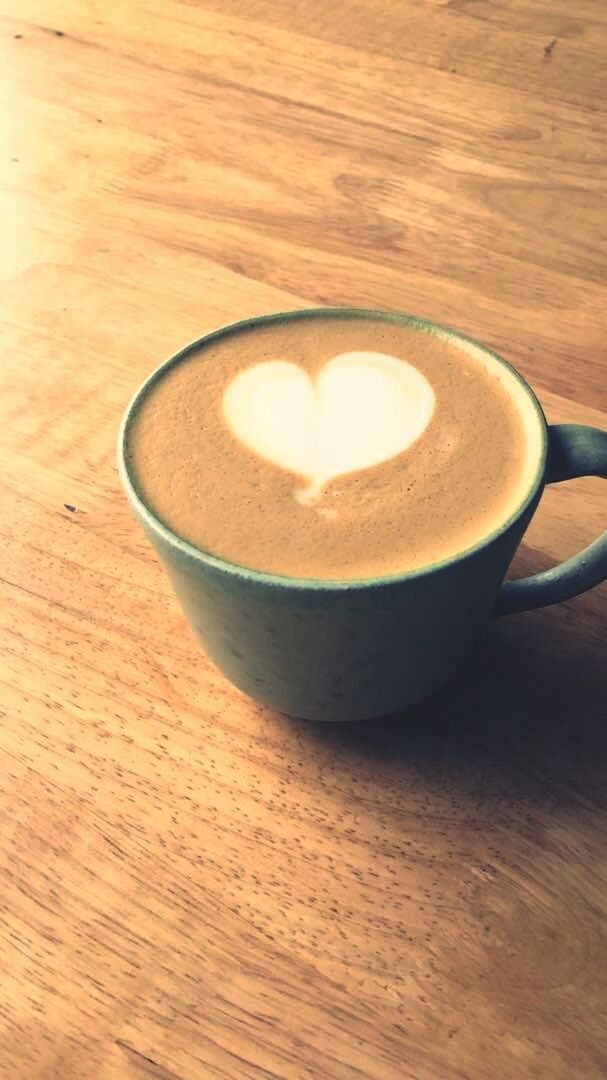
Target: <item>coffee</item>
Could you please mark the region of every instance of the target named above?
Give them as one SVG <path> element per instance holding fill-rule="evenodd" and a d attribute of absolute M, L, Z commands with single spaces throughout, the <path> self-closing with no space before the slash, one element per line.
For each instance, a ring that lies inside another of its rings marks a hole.
<path fill-rule="evenodd" d="M 306 313 L 235 326 L 210 339 L 163 370 L 151 384 L 136 414 L 128 442 L 129 465 L 144 501 L 170 529 L 199 548 L 236 564 L 280 575 L 331 580 L 368 578 L 418 569 L 461 552 L 487 537 L 519 508 L 534 480 L 542 428 L 530 396 L 511 370 L 475 344 L 414 320 L 385 316 Z"/>

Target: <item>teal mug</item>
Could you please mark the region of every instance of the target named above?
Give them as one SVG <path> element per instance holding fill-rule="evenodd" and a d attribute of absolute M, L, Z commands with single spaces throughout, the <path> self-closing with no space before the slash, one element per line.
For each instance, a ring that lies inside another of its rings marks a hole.
<path fill-rule="evenodd" d="M 515 375 L 540 420 L 542 436 L 533 479 L 518 511 L 485 539 L 457 555 L 415 571 L 360 581 L 334 581 L 295 579 L 244 568 L 196 548 L 172 532 L 146 504 L 130 468 L 129 439 L 140 404 L 164 373 L 211 339 L 234 331 L 234 326 L 221 329 L 183 349 L 151 375 L 136 394 L 126 412 L 119 437 L 119 466 L 122 482 L 136 516 L 163 563 L 183 607 L 206 652 L 233 684 L 262 704 L 297 717 L 321 721 L 361 720 L 398 711 L 435 692 L 467 658 L 491 618 L 561 602 L 597 585 L 607 577 L 607 533 L 577 555 L 547 571 L 519 580 L 504 582 L 506 571 L 540 500 L 544 485 L 586 475 L 607 476 L 607 432 L 578 425 L 548 426 L 531 388 L 505 360 L 455 331 L 408 316 L 349 309 L 322 309 L 265 316 L 265 321 L 348 314 L 366 318 L 402 319 L 425 331 L 447 334 L 481 350 L 490 363 L 507 367 Z M 261 320 L 253 319 L 236 326 L 253 325 Z"/>

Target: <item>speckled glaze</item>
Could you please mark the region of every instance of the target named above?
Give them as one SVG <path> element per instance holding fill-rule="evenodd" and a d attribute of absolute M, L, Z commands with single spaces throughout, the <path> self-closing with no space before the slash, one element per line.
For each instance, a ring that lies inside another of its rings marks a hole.
<path fill-rule="evenodd" d="M 201 566 L 199 560 L 147 529 L 149 537 L 166 566 L 178 596 L 207 653 L 235 685 L 260 702 L 293 715 L 318 720 L 351 720 L 392 712 L 429 694 L 462 663 L 490 615 L 497 589 L 526 525 L 523 521 L 493 544 L 462 561 L 407 579 L 356 587 L 329 585 L 319 588 L 296 587 L 223 571 L 215 565 Z"/>
<path fill-rule="evenodd" d="M 566 460 L 573 432 L 578 440 L 579 460 L 560 462 L 549 472 L 549 432 L 539 405 L 525 382 L 517 376 L 538 412 L 544 434 L 533 484 L 515 515 L 483 542 L 457 556 L 417 571 L 383 578 L 347 582 L 313 581 L 269 575 L 232 564 L 199 550 L 171 532 L 145 504 L 129 471 L 127 447 L 130 426 L 139 404 L 168 366 L 164 364 L 139 390 L 126 413 L 119 439 L 119 464 L 122 481 L 134 511 L 167 570 L 185 612 L 209 656 L 236 686 L 263 704 L 298 717 L 322 721 L 358 720 L 397 711 L 432 693 L 463 663 L 491 616 L 557 601 L 596 584 L 607 571 L 607 542 L 605 538 L 561 568 L 531 578 L 505 586 L 503 596 L 496 602 L 507 568 L 540 499 L 545 482 L 607 468 L 607 434 L 573 426 L 557 441 Z M 408 316 L 344 309 L 322 309 L 265 317 L 274 320 L 336 314 L 379 319 L 398 319 L 468 340 L 464 336 Z M 172 365 L 230 326 L 193 344 L 166 363 Z M 587 432 L 600 461 L 598 467 L 587 467 Z M 500 364 L 507 363 L 486 350 Z"/>

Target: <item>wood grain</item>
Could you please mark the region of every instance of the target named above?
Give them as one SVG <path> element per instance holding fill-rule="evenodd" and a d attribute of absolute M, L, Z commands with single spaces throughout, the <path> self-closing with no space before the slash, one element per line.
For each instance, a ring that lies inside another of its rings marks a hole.
<path fill-rule="evenodd" d="M 597 0 L 408 0 L 377 3 L 265 0 L 0 1 L 0 182 L 2 215 L 0 409 L 1 579 L 0 1075 L 16 1080 L 159 1078 L 253 1080 L 597 1080 L 607 1075 L 607 929 L 605 588 L 554 609 L 505 620 L 491 628 L 483 649 L 446 692 L 398 719 L 337 729 L 297 723 L 257 707 L 229 687 L 200 652 L 118 490 L 113 448 L 121 411 L 140 380 L 163 357 L 197 334 L 240 316 L 304 305 L 343 302 L 413 311 L 448 322 L 504 351 L 534 384 L 551 418 L 606 425 L 605 352 L 607 8 Z M 575 550 L 600 530 L 606 511 L 601 482 L 589 479 L 550 490 L 517 559 L 515 573 L 539 569 Z"/>

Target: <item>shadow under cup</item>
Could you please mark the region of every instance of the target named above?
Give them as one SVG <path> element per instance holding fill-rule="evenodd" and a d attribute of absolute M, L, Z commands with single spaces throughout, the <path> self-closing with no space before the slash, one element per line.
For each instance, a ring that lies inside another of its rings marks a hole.
<path fill-rule="evenodd" d="M 262 704 L 297 717 L 330 721 L 360 720 L 395 712 L 434 692 L 464 662 L 491 616 L 502 581 L 541 496 L 546 469 L 548 433 L 542 410 L 528 385 L 510 365 L 488 349 L 447 328 L 408 316 L 353 309 L 311 309 L 247 320 L 209 334 L 177 353 L 146 380 L 129 405 L 120 432 L 118 453 L 120 476 L 132 509 L 166 569 L 185 612 L 210 658 L 238 688 Z M 517 510 L 493 532 L 463 552 L 418 570 L 372 579 L 340 581 L 300 579 L 261 572 L 228 562 L 197 548 L 171 531 L 146 503 L 130 465 L 129 442 L 140 405 L 168 370 L 214 340 L 264 323 L 307 318 L 321 319 L 334 316 L 402 322 L 422 332 L 445 336 L 495 369 L 513 386 L 513 398 L 520 406 L 529 435 L 530 459 L 528 482 Z"/>

